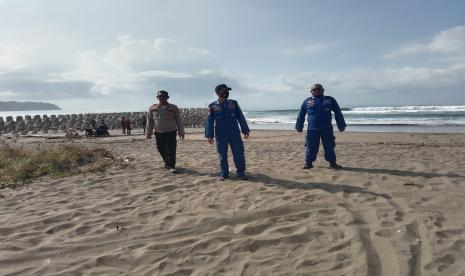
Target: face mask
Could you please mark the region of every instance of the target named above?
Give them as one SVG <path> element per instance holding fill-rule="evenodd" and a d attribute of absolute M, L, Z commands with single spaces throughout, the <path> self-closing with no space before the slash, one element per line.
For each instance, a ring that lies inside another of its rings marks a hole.
<path fill-rule="evenodd" d="M 220 95 L 222 98 L 227 99 L 229 96 L 229 92 L 221 92 Z"/>
<path fill-rule="evenodd" d="M 314 95 L 318 96 L 323 94 L 323 91 L 321 90 L 313 91 L 312 89 L 311 94 Z"/>

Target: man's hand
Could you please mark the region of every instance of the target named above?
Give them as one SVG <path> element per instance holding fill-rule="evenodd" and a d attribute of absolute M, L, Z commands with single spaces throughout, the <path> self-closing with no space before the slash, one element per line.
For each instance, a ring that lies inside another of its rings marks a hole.
<path fill-rule="evenodd" d="M 249 135 L 249 133 L 244 133 L 243 135 L 245 139 L 248 139 Z"/>
<path fill-rule="evenodd" d="M 298 133 L 302 133 L 304 131 L 302 129 L 298 129 L 296 130 Z"/>
<path fill-rule="evenodd" d="M 183 134 L 179 134 L 180 139 L 183 140 L 184 140 L 185 135 Z"/>
<path fill-rule="evenodd" d="M 339 128 L 339 132 L 344 132 L 345 130 L 345 128 Z"/>
<path fill-rule="evenodd" d="M 151 139 L 152 137 L 152 135 L 151 134 L 147 134 L 146 137 L 146 139 Z"/>
<path fill-rule="evenodd" d="M 208 142 L 209 144 L 213 144 L 214 142 L 214 138 L 208 138 Z"/>

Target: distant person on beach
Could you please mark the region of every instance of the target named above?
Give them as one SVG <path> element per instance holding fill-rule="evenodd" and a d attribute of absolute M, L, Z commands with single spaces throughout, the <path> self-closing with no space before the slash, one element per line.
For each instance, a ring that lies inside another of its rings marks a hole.
<path fill-rule="evenodd" d="M 147 139 L 151 139 L 153 130 L 154 131 L 157 148 L 164 162 L 166 168 L 172 173 L 176 173 L 175 165 L 176 163 L 176 135 L 178 134 L 181 140 L 183 140 L 185 135 L 183 122 L 179 110 L 177 106 L 168 102 L 169 96 L 167 91 L 162 90 L 157 93 L 158 104 L 154 104 L 149 108 L 148 115 Z"/>
<path fill-rule="evenodd" d="M 97 123 L 94 117 L 93 119 L 92 117 L 91 121 L 91 125 L 93 129 L 96 129 L 97 127 Z"/>
<path fill-rule="evenodd" d="M 306 141 L 306 150 L 305 165 L 302 169 L 310 169 L 313 167 L 313 163 L 316 159 L 321 138 L 323 144 L 325 160 L 329 162 L 330 168 L 338 169 L 343 167 L 336 163 L 335 144 L 335 137 L 333 131 L 331 111 L 334 112 L 337 125 L 340 132 L 344 131 L 346 127 L 345 121 L 339 105 L 333 97 L 323 95 L 324 89 L 321 84 L 313 84 L 310 91 L 312 95 L 303 102 L 298 115 L 295 128 L 299 133 L 303 132 L 305 118 L 306 114 L 308 123 Z"/>
<path fill-rule="evenodd" d="M 147 115 L 144 113 L 141 114 L 139 119 L 143 130 L 143 134 L 145 135 L 146 133 L 147 119 Z"/>
<path fill-rule="evenodd" d="M 236 168 L 236 175 L 241 179 L 246 179 L 245 174 L 246 166 L 244 152 L 244 147 L 239 126 L 245 139 L 248 139 L 250 131 L 244 116 L 237 102 L 238 101 L 228 99 L 231 88 L 224 84 L 217 85 L 215 91 L 219 99 L 208 106 L 208 114 L 205 129 L 205 136 L 210 144 L 213 144 L 215 138 L 220 161 L 221 170 L 219 180 L 222 181 L 229 177 L 228 154 L 228 145 L 230 145 L 232 152 L 234 161 Z"/>
<path fill-rule="evenodd" d="M 124 134 L 130 135 L 131 131 L 131 122 L 129 118 L 123 116 L 121 120 L 122 132 Z"/>

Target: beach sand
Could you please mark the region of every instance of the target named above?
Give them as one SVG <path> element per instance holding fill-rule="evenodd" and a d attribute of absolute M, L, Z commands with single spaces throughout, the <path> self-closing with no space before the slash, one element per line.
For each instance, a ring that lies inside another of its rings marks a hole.
<path fill-rule="evenodd" d="M 203 140 L 203 130 L 189 129 L 185 141 L 178 141 L 178 174 L 173 175 L 162 169 L 162 162 L 152 142 L 139 135 L 72 140 L 39 138 L 17 138 L 14 143 L 32 145 L 62 143 L 82 144 L 91 147 L 105 147 L 133 164 L 127 168 L 112 168 L 103 173 L 76 175 L 60 179 L 42 178 L 32 184 L 15 189 L 0 190 L 0 275 L 371 275 L 465 275 L 465 212 L 463 201 L 465 197 L 465 134 L 336 133 L 338 162 L 346 168 L 339 170 L 328 169 L 321 150 L 314 169 L 304 171 L 304 135 L 289 131 L 254 131 L 245 143 L 249 180 L 243 181 L 232 178 L 223 182 L 216 181 L 219 168 L 216 147 Z M 232 172 L 235 168 L 230 157 Z"/>

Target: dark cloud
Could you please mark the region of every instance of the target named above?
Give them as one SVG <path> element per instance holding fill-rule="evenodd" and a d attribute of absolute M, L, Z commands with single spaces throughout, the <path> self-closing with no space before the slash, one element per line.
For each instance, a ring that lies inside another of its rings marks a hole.
<path fill-rule="evenodd" d="M 0 74 L 0 91 L 9 91 L 15 93 L 17 98 L 23 100 L 48 100 L 68 98 L 87 98 L 92 96 L 89 92 L 94 83 L 85 80 L 77 81 L 71 80 L 71 81 L 51 79 L 32 75 L 26 72 L 16 72 L 14 73 L 8 73 Z"/>

